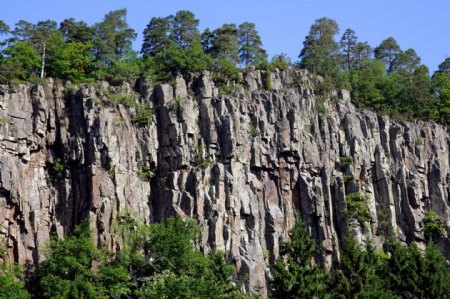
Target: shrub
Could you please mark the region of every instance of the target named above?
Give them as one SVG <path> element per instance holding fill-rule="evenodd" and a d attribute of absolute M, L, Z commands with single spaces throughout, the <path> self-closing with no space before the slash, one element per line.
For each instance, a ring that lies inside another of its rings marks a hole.
<path fill-rule="evenodd" d="M 143 181 L 149 182 L 154 175 L 154 172 L 150 170 L 150 168 L 146 166 L 141 166 L 143 167 L 140 167 L 137 173 L 138 177 Z"/>
<path fill-rule="evenodd" d="M 56 178 L 59 179 L 63 177 L 64 171 L 64 166 L 61 162 L 61 159 L 58 158 L 54 161 L 53 166 L 53 170 Z"/>
<path fill-rule="evenodd" d="M 250 133 L 252 137 L 257 137 L 260 133 L 259 129 L 254 125 L 250 123 L 249 130 L 250 128 Z"/>
<path fill-rule="evenodd" d="M 132 122 L 135 124 L 141 125 L 145 125 L 153 123 L 153 111 L 152 109 L 148 104 L 144 103 L 140 103 L 135 106 L 136 111 L 134 116 L 132 118 Z"/>
<path fill-rule="evenodd" d="M 346 212 L 346 217 L 356 219 L 361 223 L 367 221 L 371 221 L 371 215 L 366 203 L 368 197 L 363 193 L 353 193 L 345 196 L 345 201 L 347 209 Z"/>
<path fill-rule="evenodd" d="M 428 210 L 425 214 L 424 221 L 423 219 L 424 227 L 424 235 L 426 240 L 429 241 L 435 241 L 442 237 L 443 234 L 445 230 L 445 222 L 438 218 L 437 213 L 432 210 Z"/>
<path fill-rule="evenodd" d="M 341 169 L 345 170 L 346 169 L 352 164 L 353 164 L 353 158 L 350 156 L 340 156 L 340 165 Z"/>

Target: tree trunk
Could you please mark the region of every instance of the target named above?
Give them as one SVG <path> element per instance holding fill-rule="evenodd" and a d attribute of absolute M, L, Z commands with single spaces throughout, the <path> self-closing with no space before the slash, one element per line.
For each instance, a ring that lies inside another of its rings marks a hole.
<path fill-rule="evenodd" d="M 44 78 L 45 68 L 46 49 L 46 41 L 44 41 L 43 48 L 42 58 L 41 71 L 40 78 Z"/>

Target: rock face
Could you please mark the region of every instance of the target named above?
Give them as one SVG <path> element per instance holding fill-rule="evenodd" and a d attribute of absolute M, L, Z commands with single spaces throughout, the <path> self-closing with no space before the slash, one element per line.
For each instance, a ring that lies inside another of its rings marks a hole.
<path fill-rule="evenodd" d="M 353 231 L 360 240 L 369 239 L 379 245 L 389 229 L 403 242 L 415 241 L 424 244 L 423 223 L 425 211 L 432 209 L 449 226 L 450 140 L 447 127 L 429 122 L 398 122 L 367 110 L 357 111 L 350 102 L 349 92 L 337 91 L 330 100 L 314 95 L 314 86 L 318 81 L 305 71 L 264 73 L 255 71 L 243 74 L 244 85 L 227 95 L 218 91 L 207 72 L 194 76 L 187 82 L 179 76 L 174 86 L 166 84 L 156 86 L 142 78 L 133 91 L 128 84 L 116 89 L 105 83 L 77 88 L 61 85 L 50 80 L 47 85 L 0 85 L 0 239 L 7 242 L 10 261 L 34 265 L 44 258 L 44 250 L 52 232 L 62 237 L 85 217 L 90 217 L 96 241 L 112 247 L 115 241 L 110 225 L 125 210 L 134 211 L 146 223 L 163 220 L 170 215 L 177 214 L 197 218 L 203 231 L 202 251 L 217 248 L 225 251 L 229 260 L 235 263 L 241 275 L 248 276 L 247 288 L 266 291 L 267 265 L 278 256 L 280 241 L 286 238 L 299 213 L 322 249 L 321 260 L 328 268 L 337 259 L 340 241 L 347 231 Z M 133 120 L 138 111 L 137 105 L 123 105 L 126 99 L 153 107 L 154 121 L 150 124 L 138 124 Z M 345 197 L 354 194 L 362 198 L 370 214 L 369 218 L 348 212 Z M 450 241 L 445 236 L 438 245 L 449 258 Z M 143 170 L 151 170 L 155 175 L 148 181 L 142 175 Z M 111 104 L 114 97 L 120 104 Z M 270 84 L 272 91 L 263 90 Z"/>

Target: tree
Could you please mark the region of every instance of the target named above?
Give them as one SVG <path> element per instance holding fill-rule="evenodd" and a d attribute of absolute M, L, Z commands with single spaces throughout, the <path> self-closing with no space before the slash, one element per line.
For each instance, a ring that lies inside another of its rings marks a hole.
<path fill-rule="evenodd" d="M 21 20 L 16 25 L 15 29 L 11 32 L 13 36 L 10 40 L 11 44 L 18 41 L 26 42 L 30 42 L 32 46 L 37 52 L 41 58 L 41 62 L 40 77 L 44 77 L 46 70 L 46 65 L 47 59 L 51 59 L 48 54 L 48 49 L 51 47 L 59 47 L 59 45 L 52 44 L 51 41 L 58 41 L 57 36 L 55 39 L 55 35 L 58 35 L 57 26 L 56 22 L 51 20 L 40 21 L 34 24 Z"/>
<path fill-rule="evenodd" d="M 271 295 L 275 298 L 322 298 L 326 296 L 329 291 L 328 287 L 330 280 L 329 273 L 317 266 L 311 266 L 312 257 L 316 254 L 316 249 L 314 241 L 310 239 L 310 237 L 301 220 L 298 221 L 290 232 L 290 240 L 281 244 L 280 251 L 280 256 L 271 267 L 272 279 L 270 283 L 271 289 Z"/>
<path fill-rule="evenodd" d="M 209 27 L 208 29 L 207 27 L 201 35 L 201 42 L 204 53 L 209 53 L 212 46 L 212 41 L 214 37 L 214 34 L 210 31 Z"/>
<path fill-rule="evenodd" d="M 24 20 L 20 20 L 19 22 L 15 24 L 15 29 L 11 31 L 12 36 L 13 37 L 9 39 L 10 44 L 18 41 L 31 41 L 31 39 L 33 35 L 34 25 L 31 23 Z"/>
<path fill-rule="evenodd" d="M 40 64 L 40 59 L 38 54 L 32 46 L 31 42 L 23 42 L 19 41 L 2 51 L 6 58 L 0 67 L 1 68 L 0 77 L 0 81 L 5 81 L 13 79 L 27 80 L 31 77 L 36 75 L 38 71 Z"/>
<path fill-rule="evenodd" d="M 98 60 L 108 66 L 121 59 L 132 50 L 131 47 L 132 41 L 136 38 L 136 34 L 135 30 L 129 27 L 126 21 L 127 10 L 125 9 L 112 11 L 106 14 L 102 22 L 95 24 L 94 45 L 95 53 Z"/>
<path fill-rule="evenodd" d="M 377 109 L 383 109 L 385 97 L 382 91 L 379 87 L 384 80 L 385 66 L 383 62 L 375 60 L 368 60 L 360 66 L 358 70 L 353 71 L 351 74 L 352 93 L 352 100 L 358 105 L 365 107 L 371 107 Z"/>
<path fill-rule="evenodd" d="M 398 58 L 395 69 L 401 74 L 405 76 L 412 75 L 420 65 L 421 58 L 420 60 L 420 58 L 417 54 L 414 49 L 409 49 L 404 52 L 399 53 Z"/>
<path fill-rule="evenodd" d="M 360 69 L 366 64 L 370 62 L 371 58 L 372 49 L 368 43 L 366 42 L 358 42 L 355 46 L 354 48 L 353 65 L 355 68 Z"/>
<path fill-rule="evenodd" d="M 428 210 L 425 214 L 425 216 L 423 220 L 424 228 L 424 230 L 423 228 L 425 240 L 428 242 L 436 242 L 442 237 L 445 230 L 445 224 L 443 220 L 441 220 L 433 210 Z"/>
<path fill-rule="evenodd" d="M 245 22 L 240 25 L 238 30 L 239 40 L 239 53 L 242 64 L 247 65 L 254 64 L 260 58 L 267 60 L 267 55 L 266 51 L 262 47 L 262 42 L 258 32 L 257 31 L 254 23 Z"/>
<path fill-rule="evenodd" d="M 438 67 L 438 71 L 439 73 L 443 73 L 450 74 L 450 57 L 447 57 Z"/>
<path fill-rule="evenodd" d="M 354 31 L 352 29 L 348 28 L 344 33 L 340 41 L 341 57 L 341 62 L 343 66 L 343 68 L 349 71 L 353 68 L 353 62 L 356 50 L 357 42 L 357 38 Z"/>
<path fill-rule="evenodd" d="M 286 70 L 292 65 L 291 59 L 288 57 L 286 53 L 280 53 L 282 54 L 275 55 L 271 60 L 271 65 L 273 69 Z"/>
<path fill-rule="evenodd" d="M 334 36 L 340 31 L 338 25 L 334 20 L 326 18 L 320 18 L 322 19 L 317 19 L 310 29 L 309 34 L 305 37 L 304 46 L 300 53 L 299 58 L 301 59 L 300 63 L 300 67 L 305 68 L 312 72 L 323 76 L 327 75 L 332 76 L 335 72 L 338 65 L 337 55 L 339 48 L 338 43 L 334 40 Z"/>
<path fill-rule="evenodd" d="M 381 42 L 381 44 L 374 50 L 375 56 L 375 58 L 383 61 L 386 63 L 387 71 L 390 72 L 395 70 L 397 59 L 398 61 L 398 56 L 400 55 L 401 51 L 400 47 L 397 42 L 393 37 L 389 37 Z"/>
<path fill-rule="evenodd" d="M 170 45 L 169 33 L 170 31 L 170 25 L 169 21 L 165 18 L 159 18 L 153 17 L 150 21 L 143 33 L 144 37 L 143 46 L 142 44 L 141 53 L 145 56 L 149 55 L 154 56 L 161 52 Z"/>
<path fill-rule="evenodd" d="M 450 59 L 447 58 L 444 62 L 440 64 L 439 69 L 433 74 L 432 81 L 432 85 L 435 93 L 438 98 L 439 106 L 439 111 L 441 119 L 446 122 L 450 122 Z M 448 72 L 445 65 L 448 60 L 449 66 Z"/>
<path fill-rule="evenodd" d="M 87 43 L 92 41 L 94 34 L 94 28 L 90 27 L 83 21 L 76 22 L 74 18 L 66 19 L 60 23 L 59 32 L 60 30 L 63 34 L 66 42 L 72 42 Z"/>
<path fill-rule="evenodd" d="M 103 290 L 95 283 L 94 276 L 94 271 L 91 269 L 93 261 L 100 258 L 100 253 L 92 242 L 90 233 L 89 222 L 86 220 L 76 227 L 72 235 L 67 237 L 63 240 L 52 239 L 50 245 L 48 259 L 40 264 L 36 274 L 39 296 L 47 298 L 97 298 L 97 295 Z"/>
<path fill-rule="evenodd" d="M 238 64 L 240 60 L 239 54 L 238 35 L 239 35 L 238 30 L 235 24 L 224 24 L 223 26 L 214 30 L 213 34 L 214 36 L 211 42 L 211 47 L 210 52 L 214 58 L 219 59 L 226 59 L 235 64 Z"/>
<path fill-rule="evenodd" d="M 65 44 L 58 50 L 62 50 L 51 63 L 50 66 L 50 71 L 52 75 L 56 77 L 61 79 L 70 80 L 74 82 L 80 82 L 88 80 L 88 75 L 89 69 L 92 63 L 91 54 L 91 49 L 92 43 L 84 44 L 80 42 L 71 41 Z"/>
<path fill-rule="evenodd" d="M 169 17 L 170 22 L 172 23 L 171 30 L 169 38 L 177 44 L 181 49 L 186 50 L 192 46 L 194 42 L 200 42 L 200 36 L 198 28 L 199 20 L 195 19 L 195 15 L 191 12 L 186 10 L 178 11 L 174 17 Z"/>
<path fill-rule="evenodd" d="M 3 20 L 0 20 L 0 36 L 7 34 L 10 30 L 9 26 L 5 23 L 4 22 Z M 7 42 L 1 41 L 0 42 L 0 47 L 4 45 Z M 1 61 L 1 56 L 0 59 Z"/>
<path fill-rule="evenodd" d="M 8 25 L 6 23 L 5 24 L 3 20 L 0 20 L 0 35 L 2 35 L 8 33 L 10 29 Z"/>
<path fill-rule="evenodd" d="M 179 217 L 171 217 L 164 223 L 156 223 L 149 226 L 141 224 L 134 219 L 129 213 L 121 216 L 115 231 L 117 236 L 121 237 L 123 242 L 118 249 L 116 255 L 108 259 L 100 268 L 99 272 L 100 276 L 99 280 L 104 289 L 109 290 L 109 295 L 117 296 L 126 295 L 133 297 L 180 298 L 217 298 L 221 297 L 232 298 L 239 297 L 239 291 L 232 281 L 236 269 L 225 260 L 223 253 L 213 250 L 206 257 L 196 248 L 200 235 L 197 225 L 191 220 L 184 221 Z"/>
<path fill-rule="evenodd" d="M 9 264 L 4 260 L 5 254 L 4 248 L 0 248 L 0 298 L 5 299 L 11 298 L 20 299 L 26 299 L 30 298 L 30 294 L 28 292 L 25 288 L 23 281 L 23 272 L 20 266 L 14 265 Z"/>
<path fill-rule="evenodd" d="M 395 297 L 392 291 L 386 288 L 386 283 L 382 275 L 385 265 L 386 256 L 381 253 L 377 253 L 374 247 L 368 242 L 363 249 L 353 237 L 347 237 L 343 242 L 340 254 L 341 258 L 336 270 L 333 282 L 333 298 L 393 298 Z"/>

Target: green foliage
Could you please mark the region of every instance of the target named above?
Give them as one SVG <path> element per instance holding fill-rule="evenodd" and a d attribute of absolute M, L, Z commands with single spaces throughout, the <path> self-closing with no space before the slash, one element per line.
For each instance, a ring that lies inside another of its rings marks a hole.
<path fill-rule="evenodd" d="M 439 107 L 439 111 L 440 117 L 444 122 L 450 123 L 450 72 L 448 73 L 439 70 L 432 76 L 432 86 L 436 94 Z"/>
<path fill-rule="evenodd" d="M 271 60 L 271 69 L 276 70 L 274 69 L 283 70 L 288 70 L 292 63 L 290 59 L 287 55 L 286 53 L 282 53 L 278 55 L 275 55 Z"/>
<path fill-rule="evenodd" d="M 254 125 L 251 122 L 249 126 L 250 134 L 253 137 L 257 137 L 260 133 L 259 129 Z"/>
<path fill-rule="evenodd" d="M 0 20 L 0 35 L 6 34 L 8 33 L 10 29 L 8 25 L 2 20 Z"/>
<path fill-rule="evenodd" d="M 388 288 L 394 290 L 397 295 L 406 298 L 416 297 L 417 298 L 447 298 L 450 287 L 450 269 L 445 263 L 444 258 L 439 252 L 433 244 L 429 243 L 425 255 L 422 254 L 415 243 L 412 243 L 408 246 L 403 246 L 392 240 L 386 247 L 387 251 L 391 256 L 387 261 L 385 272 L 385 278 L 388 283 Z"/>
<path fill-rule="evenodd" d="M 94 36 L 93 40 L 95 57 L 102 64 L 108 66 L 115 61 L 117 61 L 124 57 L 125 54 L 130 52 L 132 42 L 136 37 L 136 32 L 128 26 L 126 19 L 127 9 L 120 9 L 118 10 L 112 11 L 106 14 L 102 22 L 95 24 L 94 29 Z"/>
<path fill-rule="evenodd" d="M 299 57 L 301 58 L 300 67 L 308 69 L 312 72 L 323 76 L 332 74 L 338 65 L 338 61 L 336 55 L 339 48 L 338 43 L 334 40 L 334 36 L 339 32 L 339 26 L 334 20 L 326 18 L 320 18 L 322 19 L 317 19 L 310 29 L 309 34 L 305 37 L 305 41 L 303 43 L 304 47 L 301 51 Z"/>
<path fill-rule="evenodd" d="M 399 46 L 397 42 L 393 37 L 390 37 L 384 40 L 383 40 L 381 44 L 374 50 L 375 58 L 383 61 L 386 63 L 387 71 L 390 72 L 394 70 L 395 68 L 395 64 L 397 57 L 401 52 L 400 46 Z"/>
<path fill-rule="evenodd" d="M 239 25 L 238 32 L 238 36 L 239 54 L 242 64 L 247 65 L 251 64 L 255 65 L 258 60 L 267 60 L 267 55 L 266 51 L 262 47 L 262 42 L 258 32 L 254 23 L 245 22 Z"/>
<path fill-rule="evenodd" d="M 53 76 L 59 78 L 69 80 L 75 82 L 83 82 L 88 81 L 88 72 L 92 62 L 90 55 L 91 44 L 85 44 L 78 42 L 69 42 L 63 46 L 60 53 L 54 60 L 51 65 L 50 70 Z"/>
<path fill-rule="evenodd" d="M 340 156 L 340 165 L 341 169 L 345 170 L 346 169 L 351 165 L 353 164 L 353 157 L 349 156 Z"/>
<path fill-rule="evenodd" d="M 63 177 L 64 171 L 64 166 L 61 162 L 61 159 L 57 158 L 54 162 L 52 166 L 54 174 L 57 179 L 61 179 Z"/>
<path fill-rule="evenodd" d="M 154 172 L 150 170 L 151 169 L 147 166 L 143 166 L 139 168 L 137 174 L 139 178 L 143 181 L 149 182 L 154 175 Z"/>
<path fill-rule="evenodd" d="M 343 177 L 344 183 L 347 183 L 351 181 L 354 177 L 352 175 L 346 174 L 344 172 Z"/>
<path fill-rule="evenodd" d="M 144 102 L 140 103 L 137 99 L 136 95 L 131 93 L 129 94 L 120 92 L 118 93 L 110 93 L 106 95 L 108 100 L 115 105 L 119 104 L 119 103 L 134 109 L 134 114 L 131 119 L 134 124 L 141 125 L 145 125 L 152 124 L 154 119 L 153 115 L 153 111 L 149 104 Z"/>
<path fill-rule="evenodd" d="M 76 227 L 72 235 L 67 237 L 63 240 L 52 239 L 50 245 L 48 255 L 48 259 L 40 264 L 36 272 L 36 276 L 38 283 L 38 295 L 45 298 L 96 298 L 100 289 L 95 283 L 93 270 L 91 268 L 93 261 L 99 258 L 99 252 L 92 242 L 90 234 L 89 221 L 86 220 Z"/>
<path fill-rule="evenodd" d="M 24 276 L 23 271 L 21 267 L 17 265 L 12 265 L 5 262 L 6 254 L 6 250 L 0 245 L 0 299 L 8 299 L 12 298 L 17 299 L 26 299 L 30 298 L 30 294 L 28 292 L 25 288 L 23 281 Z"/>
<path fill-rule="evenodd" d="M 226 60 L 235 65 L 240 62 L 239 51 L 239 41 L 238 39 L 239 33 L 238 29 L 235 24 L 224 24 L 223 26 L 214 30 L 213 35 L 211 42 L 211 46 L 208 52 L 212 55 L 212 57 L 218 60 Z"/>
<path fill-rule="evenodd" d="M 211 158 L 207 152 L 203 144 L 201 144 L 195 147 L 195 164 L 200 167 L 205 167 L 212 163 L 213 162 Z"/>
<path fill-rule="evenodd" d="M 363 193 L 353 193 L 345 196 L 346 210 L 346 217 L 356 219 L 361 223 L 371 220 L 371 215 L 366 202 L 368 197 Z"/>
<path fill-rule="evenodd" d="M 383 272 L 387 256 L 377 252 L 373 246 L 368 242 L 364 249 L 357 243 L 355 239 L 350 237 L 345 239 L 342 245 L 341 256 L 341 260 L 336 270 L 332 286 L 332 298 L 395 298 L 395 294 L 391 290 L 386 288 L 387 284 L 384 278 Z"/>
<path fill-rule="evenodd" d="M 41 62 L 37 52 L 33 48 L 31 42 L 18 42 L 3 50 L 2 54 L 7 58 L 0 61 L 0 81 L 4 82 L 12 79 L 23 80 L 27 80 L 36 75 Z"/>
<path fill-rule="evenodd" d="M 135 114 L 132 118 L 132 122 L 135 124 L 142 125 L 148 125 L 153 123 L 153 111 L 149 105 L 150 104 L 144 103 L 140 103 L 135 105 Z"/>
<path fill-rule="evenodd" d="M 94 34 L 94 28 L 90 27 L 83 21 L 76 21 L 72 18 L 68 18 L 70 19 L 66 19 L 60 23 L 60 27 L 58 30 L 63 34 L 64 38 L 67 43 L 82 43 L 84 44 L 92 42 Z"/>
<path fill-rule="evenodd" d="M 312 257 L 316 254 L 316 247 L 314 242 L 310 237 L 301 220 L 298 220 L 294 227 L 290 232 L 290 240 L 281 244 L 280 249 L 280 256 L 271 267 L 272 279 L 270 285 L 272 298 L 325 298 L 329 292 L 329 288 L 330 278 L 329 273 L 317 266 L 311 266 Z"/>
<path fill-rule="evenodd" d="M 424 228 L 424 234 L 425 238 L 428 242 L 431 241 L 438 241 L 442 236 L 445 230 L 445 225 L 444 221 L 440 219 L 436 213 L 432 210 L 428 210 L 425 214 L 425 216 L 423 220 Z"/>
<path fill-rule="evenodd" d="M 450 290 L 450 268 L 446 263 L 445 259 L 433 243 L 429 243 L 425 252 L 421 253 L 416 244 L 412 243 L 408 246 L 404 246 L 389 238 L 385 245 L 384 250 L 376 249 L 369 241 L 362 246 L 351 236 L 344 239 L 341 245 L 340 261 L 333 270 L 332 274 L 324 272 L 321 268 L 311 267 L 309 263 L 315 251 L 311 239 L 304 228 L 296 225 L 291 233 L 291 240 L 281 246 L 280 257 L 272 267 L 271 297 L 276 298 L 398 298 L 447 298 Z M 311 276 L 313 269 L 317 269 L 317 274 Z"/>

